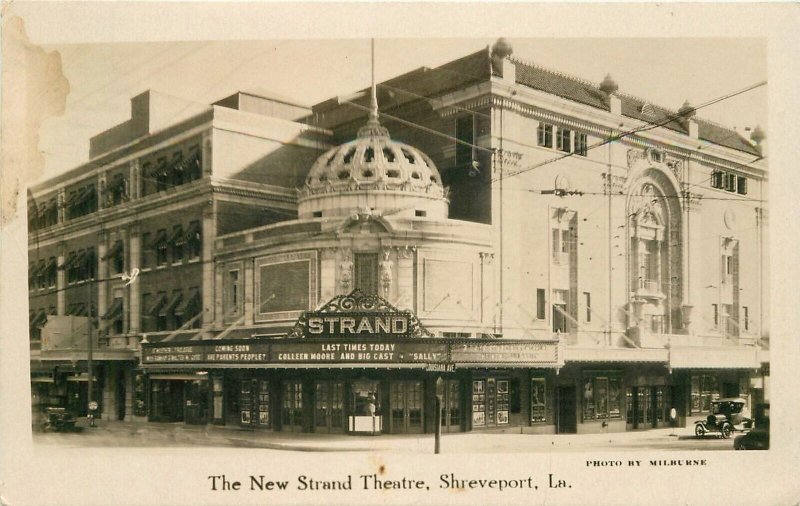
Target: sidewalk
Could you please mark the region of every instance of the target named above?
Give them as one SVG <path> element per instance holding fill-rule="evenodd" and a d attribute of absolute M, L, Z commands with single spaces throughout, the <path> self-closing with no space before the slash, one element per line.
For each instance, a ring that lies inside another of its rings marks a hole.
<path fill-rule="evenodd" d="M 255 431 L 233 426 L 200 425 L 196 426 L 179 423 L 96 421 L 97 428 L 89 428 L 85 419 L 79 419 L 78 426 L 82 431 L 80 437 L 89 436 L 85 443 L 95 442 L 100 445 L 137 446 L 220 446 L 258 448 L 289 451 L 359 451 L 433 453 L 434 434 L 355 436 L 340 434 L 325 434 Z M 617 433 L 544 435 L 475 432 L 442 434 L 442 451 L 446 453 L 467 452 L 473 453 L 494 452 L 575 451 L 591 448 L 621 449 L 660 447 L 668 448 L 692 435 L 687 428 L 665 429 Z"/>

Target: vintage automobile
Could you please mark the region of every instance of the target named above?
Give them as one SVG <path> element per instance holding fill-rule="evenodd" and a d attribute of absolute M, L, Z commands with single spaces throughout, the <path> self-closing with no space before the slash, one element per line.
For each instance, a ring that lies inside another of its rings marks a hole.
<path fill-rule="evenodd" d="M 43 429 L 46 431 L 50 430 L 59 431 L 71 431 L 75 430 L 76 419 L 74 415 L 65 408 L 61 407 L 46 407 Z"/>
<path fill-rule="evenodd" d="M 720 437 L 728 439 L 733 431 L 743 431 L 751 429 L 754 425 L 746 406 L 746 400 L 739 398 L 722 398 L 711 402 L 711 413 L 703 420 L 699 420 L 695 422 L 695 436 L 702 437 L 709 433 L 714 433 Z"/>
<path fill-rule="evenodd" d="M 756 404 L 755 413 L 755 428 L 746 434 L 737 436 L 734 441 L 734 450 L 769 450 L 769 436 L 770 432 L 769 415 L 769 403 Z"/>

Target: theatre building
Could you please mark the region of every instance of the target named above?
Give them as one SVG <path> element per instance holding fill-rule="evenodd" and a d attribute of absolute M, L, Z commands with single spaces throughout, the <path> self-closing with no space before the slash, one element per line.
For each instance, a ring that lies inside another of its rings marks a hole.
<path fill-rule="evenodd" d="M 433 432 L 438 396 L 445 431 L 505 431 L 536 434 L 610 432 L 668 427 L 673 407 L 679 427 L 707 414 L 712 399 L 740 395 L 753 405 L 769 399 L 767 170 L 762 133 L 757 127 L 748 140 L 729 128 L 702 119 L 689 103 L 670 109 L 624 93 L 610 76 L 596 84 L 515 58 L 509 44 L 501 42 L 435 68 L 423 67 L 364 90 L 305 108 L 274 99 L 238 94 L 217 103 L 181 128 L 163 130 L 97 156 L 88 181 L 108 193 L 118 171 L 131 180 L 130 201 L 73 217 L 61 215 L 60 201 L 84 206 L 82 171 L 33 193 L 49 201 L 31 248 L 40 255 L 31 268 L 31 328 L 57 329 L 56 316 L 81 315 L 84 278 L 98 279 L 94 299 L 99 305 L 104 401 L 142 420 L 231 425 L 258 430 L 362 434 Z M 186 158 L 199 161 L 198 177 L 175 187 L 145 187 L 141 170 L 147 161 L 157 167 L 173 142 L 187 146 Z M 54 339 L 34 352 L 35 382 L 78 380 L 85 371 L 82 351 L 52 350 Z M 134 267 L 139 279 L 126 284 Z"/>

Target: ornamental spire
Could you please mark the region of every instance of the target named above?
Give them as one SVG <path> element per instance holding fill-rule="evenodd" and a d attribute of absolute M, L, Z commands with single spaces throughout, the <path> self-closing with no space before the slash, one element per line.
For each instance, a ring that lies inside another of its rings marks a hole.
<path fill-rule="evenodd" d="M 375 47 L 374 38 L 371 41 L 371 96 L 368 120 L 365 126 L 362 127 L 358 130 L 357 137 L 389 137 L 389 133 L 387 129 L 379 124 L 379 118 L 376 86 L 375 79 Z"/>

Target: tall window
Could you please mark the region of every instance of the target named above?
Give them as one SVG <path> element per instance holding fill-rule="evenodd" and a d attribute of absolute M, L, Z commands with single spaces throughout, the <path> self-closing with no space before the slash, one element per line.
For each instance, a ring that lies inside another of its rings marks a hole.
<path fill-rule="evenodd" d="M 190 222 L 186 237 L 188 252 L 188 256 L 189 260 L 200 259 L 202 242 L 201 237 L 202 230 L 199 220 Z"/>
<path fill-rule="evenodd" d="M 168 246 L 167 242 L 166 229 L 160 229 L 157 234 L 155 241 L 156 258 L 156 262 L 157 266 L 161 266 L 166 265 L 167 261 Z"/>
<path fill-rule="evenodd" d="M 724 254 L 721 257 L 721 282 L 724 284 L 728 284 L 732 283 L 733 279 L 734 265 L 734 259 L 732 255 Z"/>
<path fill-rule="evenodd" d="M 549 148 L 553 148 L 553 125 L 540 122 L 537 131 L 537 141 L 538 145 L 544 147 Z"/>
<path fill-rule="evenodd" d="M 355 273 L 355 287 L 367 294 L 378 294 L 378 253 L 357 253 L 354 255 Z"/>
<path fill-rule="evenodd" d="M 227 288 L 227 304 L 226 314 L 238 314 L 241 294 L 240 277 L 240 271 L 237 269 L 228 271 L 226 288 Z"/>
<path fill-rule="evenodd" d="M 719 324 L 719 311 L 718 304 L 715 303 L 711 305 L 712 307 L 712 312 L 713 324 L 716 328 Z"/>
<path fill-rule="evenodd" d="M 743 306 L 743 312 L 742 316 L 743 322 L 743 327 L 745 331 L 749 331 L 749 309 L 747 306 Z"/>
<path fill-rule="evenodd" d="M 557 130 L 556 140 L 557 138 L 557 149 L 564 152 L 571 152 L 571 131 L 567 129 L 559 127 Z"/>
<path fill-rule="evenodd" d="M 574 150 L 575 154 L 582 156 L 587 156 L 588 152 L 587 134 L 583 133 L 575 133 L 575 141 Z"/>
<path fill-rule="evenodd" d="M 583 293 L 584 298 L 585 312 L 585 322 L 591 322 L 592 309 L 591 306 L 591 295 L 588 291 Z"/>
<path fill-rule="evenodd" d="M 474 121 L 474 117 L 471 115 L 461 117 L 456 120 L 456 139 L 461 142 L 456 142 L 456 165 L 464 164 L 472 162 L 474 158 L 473 144 L 475 144 Z"/>
<path fill-rule="evenodd" d="M 566 290 L 553 290 L 552 316 L 553 332 L 566 333 L 568 330 L 568 306 L 569 292 Z"/>
<path fill-rule="evenodd" d="M 569 249 L 570 231 L 567 229 L 554 228 L 552 231 L 553 261 L 557 264 L 567 264 L 569 260 Z"/>
<path fill-rule="evenodd" d="M 141 248 L 140 257 L 140 266 L 143 270 L 151 267 L 151 233 L 147 232 L 142 234 L 142 244 L 145 245 Z"/>
<path fill-rule="evenodd" d="M 179 263 L 183 261 L 184 251 L 183 245 L 184 243 L 183 239 L 184 239 L 183 229 L 181 225 L 175 225 L 173 228 L 172 249 L 172 263 Z"/>
<path fill-rule="evenodd" d="M 546 305 L 545 296 L 545 289 L 537 289 L 537 306 L 536 315 L 537 319 L 542 320 L 546 319 L 545 309 Z"/>
<path fill-rule="evenodd" d="M 582 397 L 583 401 L 583 420 L 617 418 L 621 418 L 621 378 L 617 376 L 613 376 L 604 374 L 598 376 L 592 375 L 584 378 Z"/>

